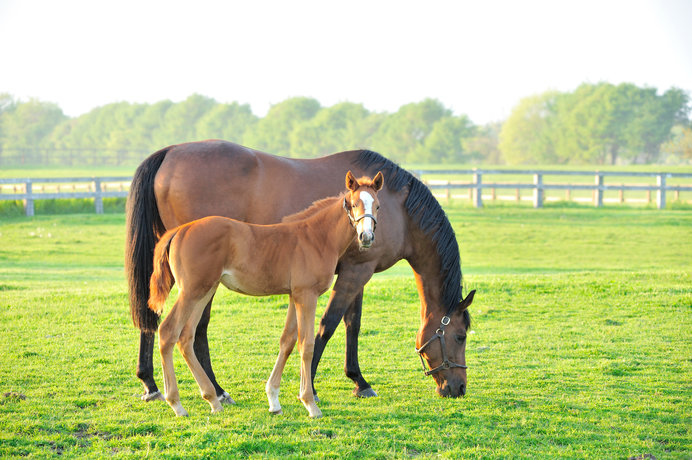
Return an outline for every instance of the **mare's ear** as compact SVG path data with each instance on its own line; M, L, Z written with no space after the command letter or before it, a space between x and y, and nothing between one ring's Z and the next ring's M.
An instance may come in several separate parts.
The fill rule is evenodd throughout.
M357 180L350 170L349 170L346 175L345 183L348 190L352 191L356 191L359 187L358 181Z
M459 304L459 306L458 311L462 311L468 308L471 304L473 300L476 290L472 290L467 296L467 297L462 300Z
M377 174L373 180L373 187L375 191L379 191L382 189L384 180L382 172L381 171L377 173Z

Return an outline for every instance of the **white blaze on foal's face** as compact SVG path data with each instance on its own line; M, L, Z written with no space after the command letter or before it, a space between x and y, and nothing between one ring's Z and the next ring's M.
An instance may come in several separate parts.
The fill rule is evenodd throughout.
M374 217L377 210L374 208L376 199L368 192L362 190L359 194L359 199L362 204L363 213L355 217L358 220L356 228L358 236L359 245L362 249L370 247L374 240L375 224Z
M373 208L374 198L367 192L360 192L360 198L364 207L364 215L373 215ZM358 227L358 233L369 232L374 232L373 223L372 218L366 217L359 222Z

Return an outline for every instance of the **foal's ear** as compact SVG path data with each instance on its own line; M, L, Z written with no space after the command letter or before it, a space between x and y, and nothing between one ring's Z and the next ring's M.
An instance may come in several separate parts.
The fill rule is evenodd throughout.
M382 189L384 180L382 172L381 171L377 173L377 174L373 180L373 184L372 184L375 191L379 191Z
M345 183L348 190L352 191L356 191L359 187L358 181L357 180L350 170L349 170L346 175Z
M471 304L473 300L476 290L472 290L467 296L467 297L462 300L459 304L459 308L458 311L462 311L468 308Z

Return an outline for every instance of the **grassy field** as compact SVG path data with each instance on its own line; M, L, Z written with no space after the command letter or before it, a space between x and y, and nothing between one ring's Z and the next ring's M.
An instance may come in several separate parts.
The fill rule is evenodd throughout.
M539 210L511 205L475 209L453 202L446 209L459 238L466 288L479 290L472 308L472 330L467 349L469 392L465 398L454 400L436 397L432 379L423 375L413 344L419 321L419 302L410 270L404 262L375 277L366 289L360 353L362 371L380 396L366 401L351 397L352 384L343 374L344 332L341 326L325 351L317 379L324 419L310 420L296 397L299 381L297 353L289 359L282 386L283 417L269 415L263 386L275 360L286 307L285 297L249 298L219 290L210 328L210 343L216 374L238 404L212 417L178 351L175 355L182 401L192 416L179 420L165 403L142 403L137 397L142 389L134 373L139 336L130 324L123 270L124 222L123 214L2 217L0 228L0 457L229 458L430 458L691 458L692 446L692 211L620 208L550 207ZM318 316L324 310L325 295L318 304ZM160 382L159 359L154 360Z

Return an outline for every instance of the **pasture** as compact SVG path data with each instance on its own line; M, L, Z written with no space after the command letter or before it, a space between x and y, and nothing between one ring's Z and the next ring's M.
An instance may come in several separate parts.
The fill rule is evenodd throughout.
M351 395L352 383L343 375L344 329L340 327L326 349L316 379L324 419L310 420L296 397L299 386L298 352L290 356L282 383L283 416L269 415L264 386L276 357L288 299L284 297L248 298L219 289L208 332L216 376L238 404L212 416L179 352L174 353L182 400L191 417L175 419L168 404L140 402L141 385L134 374L139 334L131 325L123 270L124 214L2 217L0 229L0 456L152 458L432 458L681 458L692 456L692 211L610 207L551 206L538 210L512 205L475 208L453 202L445 207L460 243L466 290L477 289L467 350L469 389L464 399L439 399L431 377L424 377L413 343L419 323L419 301L410 269L404 262L377 276L366 287L359 352L362 370L380 397L360 400ZM161 384L160 359L155 356L156 379ZM326 295L318 302L318 318L325 307Z

